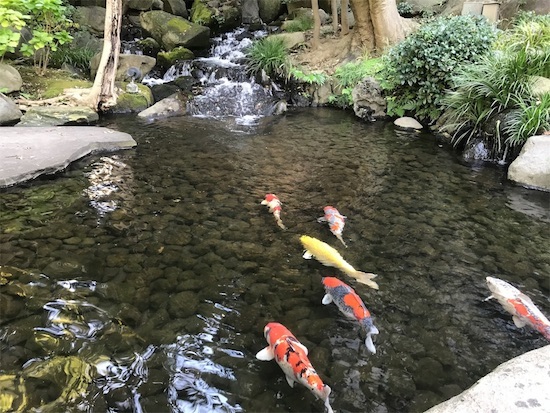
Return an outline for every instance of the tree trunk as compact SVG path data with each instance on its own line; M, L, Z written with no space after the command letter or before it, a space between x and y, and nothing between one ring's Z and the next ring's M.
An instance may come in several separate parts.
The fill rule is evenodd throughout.
M320 29L321 23L320 25L319 5L318 0L312 0L312 8L314 24L313 33L312 45L312 49L314 50L318 49L320 41Z
M338 32L338 27L339 23L338 14L337 0L331 0L331 7L332 21L333 31L335 36Z
M345 35L349 34L349 30L348 13L349 0L341 0L341 36L345 36Z
M374 50L381 52L389 46L393 45L403 40L410 29L408 22L398 14L396 0L351 0L351 5L355 20L354 34L362 47L365 47L370 50Z
M115 83L116 72L118 65L120 46L120 37L122 18L122 0L107 0L106 5L105 26L104 43L101 58L94 82L87 99L90 107L98 112L102 112L115 105L117 98Z

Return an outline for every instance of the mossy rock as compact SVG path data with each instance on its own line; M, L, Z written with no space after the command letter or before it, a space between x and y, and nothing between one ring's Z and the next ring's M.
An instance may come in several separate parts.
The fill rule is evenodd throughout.
M164 69L167 69L179 61L186 60L190 60L195 57L194 53L190 50L186 48L180 46L175 48L168 52L162 52L158 53L157 58L157 64Z
M195 0L192 6L190 16L192 22L202 25L207 26L211 26L214 21L214 12L210 9L206 3L201 0Z
M148 86L141 84L137 84L138 88L138 93L130 93L126 92L126 87L129 82L117 82L116 84L122 91L118 96L116 105L109 109L109 113L125 113L140 112L152 105L154 102L152 92Z
M93 83L87 80L73 79L54 79L47 82L46 87L42 95L42 98L47 99L62 95L65 89L74 88L81 88L83 89L92 87Z

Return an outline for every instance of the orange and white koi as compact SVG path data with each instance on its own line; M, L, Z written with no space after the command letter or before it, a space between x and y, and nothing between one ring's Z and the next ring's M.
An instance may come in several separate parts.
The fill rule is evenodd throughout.
M378 275L371 273L366 273L355 269L352 265L345 261L338 251L329 245L313 237L302 235L300 240L305 250L303 258L308 259L315 258L324 265L338 268L349 276L354 278L359 282L364 284L374 289L378 289L379 287L377 283L372 280Z
M308 358L308 350L286 327L279 323L271 322L266 325L264 329L264 333L268 346L256 354L256 358L263 361L269 361L274 359L282 369L286 377L288 384L293 388L295 383L299 383L306 387L314 394L316 398L323 400L328 413L333 413L329 400L331 389L328 385L324 384L322 380L313 367Z
M273 214L278 226L285 231L286 227L281 220L281 214L282 206L281 208L282 203L276 195L271 193L265 195L265 199L261 203L261 205L265 205L269 207L269 212Z
M366 335L365 345L370 352L374 354L376 351L371 335L379 334L379 330L374 325L369 311L360 297L351 287L338 279L334 277L324 277L322 280L326 293L322 300L323 305L327 305L334 302L341 312L350 319L354 319L358 321L361 328L365 331Z
M317 219L319 223L328 222L329 227L331 232L341 241L343 245L347 248L347 246L343 239L342 235L345 224L345 220L347 217L341 214L335 207L331 206L325 206L323 210L324 212L324 216Z
M486 301L492 298L496 298L506 311L511 314L515 325L519 328L529 325L542 334L546 339L550 340L550 322L535 305L531 299L509 283L498 278L490 277L486 277L487 285L492 294L484 301Z

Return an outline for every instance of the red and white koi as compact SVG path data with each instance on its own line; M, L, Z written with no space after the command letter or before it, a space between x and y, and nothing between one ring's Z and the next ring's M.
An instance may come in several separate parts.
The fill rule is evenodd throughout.
M484 301L486 301L492 298L496 298L506 311L511 314L515 325L520 328L528 324L543 335L546 339L550 340L550 322L535 305L531 299L509 283L498 278L490 277L486 277L487 285L492 294Z
M343 245L347 248L347 246L343 239L342 235L345 224L345 220L347 217L341 214L335 207L331 206L325 206L323 210L324 212L324 216L317 219L319 223L328 222L329 227L331 232L341 241Z
M376 354L376 349L372 339L372 335L379 334L379 330L374 325L369 311L360 297L353 288L338 279L334 277L323 277L322 282L325 288L326 293L322 300L323 305L327 305L334 302L340 311L348 318L357 320L359 324L366 334L365 344L367 348L371 353Z
M265 194L265 199L261 203L261 205L265 205L269 207L269 212L273 214L278 226L285 231L286 227L282 221L281 216L282 204L278 197L274 194Z
M331 389L328 385L324 384L322 380L313 367L308 358L308 350L286 327L279 323L271 322L266 325L264 329L264 333L268 346L256 354L256 358L263 361L269 361L274 359L282 369L286 377L288 384L293 388L295 383L299 383L306 387L314 394L316 398L323 400L328 413L333 413L329 400Z

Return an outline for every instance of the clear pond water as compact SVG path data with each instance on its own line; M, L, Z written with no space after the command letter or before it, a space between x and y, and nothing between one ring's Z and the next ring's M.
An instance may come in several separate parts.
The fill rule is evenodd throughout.
M309 350L310 359L325 382L332 387L331 404L336 412L420 412L462 391L506 360L549 343L530 328L518 329L497 302L487 301L486 275L504 279L528 294L544 313L550 314L550 194L526 190L506 181L503 167L462 164L453 151L437 142L434 136L396 131L391 123L367 124L344 112L327 109L302 109L277 117L263 118L255 127L205 118L179 117L146 124L133 115L104 120L103 125L130 133L139 144L134 150L86 157L61 174L0 192L0 384L5 397L20 411L151 412L322 412L324 404L302 387L290 388L276 363L257 361L254 355L266 345L262 332L266 322L277 321L288 327ZM370 310L380 334L375 337L377 354L368 354L356 324L344 318L334 305L323 306L322 276L334 275L353 286ZM354 268L378 274L379 292L357 283L339 271L302 258L301 234L311 235L336 247ZM326 205L334 205L348 218L344 232L347 249L317 219ZM283 200L282 220L289 229L282 231L260 201L271 191Z

